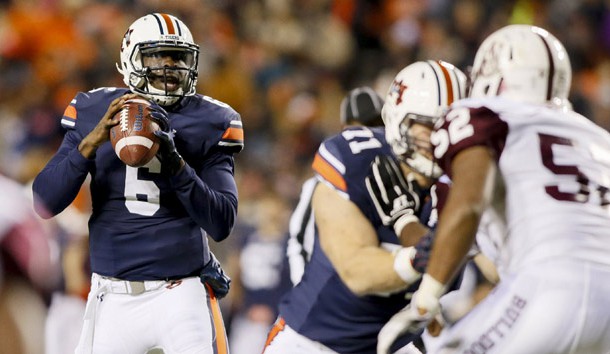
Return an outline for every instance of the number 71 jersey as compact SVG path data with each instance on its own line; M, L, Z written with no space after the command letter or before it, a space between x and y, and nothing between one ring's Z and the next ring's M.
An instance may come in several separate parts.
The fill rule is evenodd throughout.
M315 240L310 261L301 280L283 299L279 306L280 314L291 328L307 338L318 342L338 353L374 353L379 331L393 314L408 304L404 291L392 294L355 296L342 280L321 246L316 226ZM366 188L365 179L370 170L370 165L377 155L392 155L391 148L386 142L383 128L354 127L347 128L340 133L328 138L320 145L312 166L319 180L332 188L343 197L353 203L370 222L382 247L399 247L399 240L392 229L383 225ZM336 223L350 223L349 219L342 220L337 219ZM408 342L412 337L402 338ZM376 265L371 264L371 272Z
M445 172L452 178L451 162L462 150L475 146L486 146L497 161L499 172L490 210L506 232L500 246L500 266L509 272L523 266L558 257L592 261L610 265L610 134L584 117L572 111L562 110L539 105L520 104L494 97L481 99L468 99L457 102L443 119L437 123L431 139L434 146L435 157Z
M370 220L374 227L380 226L381 222L371 200L365 184L365 178L370 171L370 165L377 155L392 155L390 147L385 140L385 132L383 128L377 128L354 126L345 128L341 133L327 139L320 145L312 166L317 175L319 180L332 187L342 196L357 205L366 217Z

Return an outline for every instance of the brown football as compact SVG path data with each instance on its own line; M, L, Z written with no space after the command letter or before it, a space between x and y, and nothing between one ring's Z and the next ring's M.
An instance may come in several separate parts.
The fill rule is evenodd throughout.
M154 131L159 129L158 124L149 118L151 102L138 98L127 100L124 104L120 111L116 115L119 119L119 124L111 128L110 133L110 141L115 152L121 161L130 166L135 167L141 167L147 164L156 154L159 148L159 142L157 136L154 135Z

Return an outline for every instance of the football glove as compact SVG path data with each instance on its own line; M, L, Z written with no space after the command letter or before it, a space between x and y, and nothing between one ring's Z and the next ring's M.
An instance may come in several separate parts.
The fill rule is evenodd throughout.
M159 150L157 156L161 162L162 172L166 173L172 176L176 174L183 166L183 159L176 149L174 138L176 131L172 129L169 131L158 130L153 133L159 138L160 144Z
M431 250L435 235L434 231L430 230L422 237L414 247L416 251L411 259L411 263L414 269L422 274L425 273L430 255Z
M383 224L387 226L392 226L398 236L406 224L419 221L415 213L419 212L420 202L419 192L420 188L416 181L412 179L406 179L395 160L389 156L381 155L376 157L374 161L371 165L371 171L365 180L366 186L369 193Z
M152 102L150 108L149 118L159 125L159 126L162 131L169 132L170 130L169 117L167 112L161 106L156 103Z
M175 145L174 138L176 131L170 127L168 114L163 107L153 102L150 107L150 111L149 118L159 125L160 130L155 131L154 134L159 138L160 146L157 156L162 164L162 171L166 172L170 175L175 175L182 166L183 164L183 160L181 156L177 151Z
M230 277L226 275L215 255L210 251L210 261L205 265L200 274L200 279L202 283L207 284L211 287L214 292L216 298L221 299L227 295L230 289L230 285L231 281Z

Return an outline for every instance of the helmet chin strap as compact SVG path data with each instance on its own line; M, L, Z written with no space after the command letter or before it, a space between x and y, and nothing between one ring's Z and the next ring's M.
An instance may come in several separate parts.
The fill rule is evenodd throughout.
M408 158L404 159L408 166L427 178L438 179L443 173L442 169L436 163L417 152L413 152Z

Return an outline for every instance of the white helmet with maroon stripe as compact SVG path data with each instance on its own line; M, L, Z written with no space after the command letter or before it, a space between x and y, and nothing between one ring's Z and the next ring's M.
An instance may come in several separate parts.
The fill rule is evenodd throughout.
M395 77L386 96L382 114L386 130L386 139L391 146L395 155L406 163L413 169L429 178L438 178L443 171L433 162L432 154L422 154L422 150L431 151L430 141L424 141L411 134L411 128L414 123L423 124L431 129L453 101L464 98L467 84L465 74L454 66L446 62L429 60L415 62L402 69Z
M470 91L470 97L501 96L520 102L547 103L562 107L570 107L568 98L571 82L571 71L570 60L564 47L558 39L544 29L529 25L509 25L494 32L483 41L476 54L471 76L472 85Z
M198 62L199 46L194 43L191 32L183 22L174 16L166 14L154 13L139 18L130 26L124 36L121 47L120 56L121 63L117 65L117 69L122 75L125 83L132 91L140 94L154 101L163 106L168 106L177 102L181 97L195 94L198 72ZM174 66L144 66L143 57L164 56L172 56ZM157 82L157 87L153 87L153 81Z

